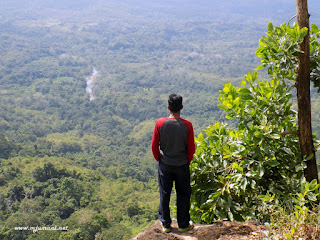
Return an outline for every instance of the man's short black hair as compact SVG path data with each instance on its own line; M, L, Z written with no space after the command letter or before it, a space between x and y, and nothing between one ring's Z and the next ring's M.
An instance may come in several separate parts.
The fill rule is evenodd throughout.
M171 112L172 111L174 113L179 112L182 108L183 107L182 102L183 99L182 96L175 94L170 94L168 100L168 106Z

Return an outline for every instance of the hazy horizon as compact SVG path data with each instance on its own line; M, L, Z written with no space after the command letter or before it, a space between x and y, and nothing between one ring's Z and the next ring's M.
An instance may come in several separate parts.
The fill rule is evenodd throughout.
M72 11L74 14L88 11L100 17L117 16L121 17L121 13L125 12L137 16L151 17L160 14L168 17L187 18L226 18L234 14L250 18L265 19L268 21L283 22L287 22L296 12L296 2L291 0L263 0L258 3L254 0L230 0L221 2L217 0L153 0L149 1L145 0L78 0L31 0L27 2L23 0L10 0L0 5L0 20L5 21L9 11L15 11L15 19L24 19L44 17L51 17L55 16L55 11L52 11L50 15L42 16L33 10L45 9L46 10L59 10ZM308 4L309 12L311 16L310 21L315 23L319 22L320 17L318 15L320 8L320 3L316 0L309 0ZM100 11L102 6L111 11L105 11L105 15Z

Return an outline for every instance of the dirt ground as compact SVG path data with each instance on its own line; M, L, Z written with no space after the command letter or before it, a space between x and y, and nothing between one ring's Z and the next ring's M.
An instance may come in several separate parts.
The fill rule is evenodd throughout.
M230 222L218 221L211 225L207 225L193 224L195 225L194 229L187 232L183 233L178 232L177 222L173 220L172 226L173 228L171 233L163 233L161 229L161 225L158 219L153 225L146 229L137 236L130 240L216 240L231 240L229 239L235 240L262 239L266 237L267 232L267 228L255 222L247 222L243 223L239 222Z

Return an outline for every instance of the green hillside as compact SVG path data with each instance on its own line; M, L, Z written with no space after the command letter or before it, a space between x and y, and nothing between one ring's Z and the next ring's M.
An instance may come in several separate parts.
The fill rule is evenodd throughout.
M244 10L249 0L237 11L228 4L216 9L213 4L201 5L189 0L179 11L180 1L155 1L151 4L140 1L79 1L33 1L12 0L0 8L0 236L4 240L67 239L129 239L157 219L158 195L156 176L156 164L149 149L154 124L157 118L168 115L166 107L167 96L175 91L184 97L183 117L193 122L196 135L214 121L224 121L224 113L217 107L219 90L228 82L238 83L247 72L259 65L259 59L254 55L260 37L265 33L269 21L284 22L291 18L292 4L286 12L285 7L278 10L285 15L273 15L271 10L267 11L269 15L263 16L264 9L250 10L249 16ZM68 227L68 231L47 231L15 230L16 227L47 227ZM319 100L314 90L314 129L320 133L319 112ZM93 79L93 101L86 90L88 78L92 75L95 68L97 73ZM288 1L281 1L281 6L286 6Z

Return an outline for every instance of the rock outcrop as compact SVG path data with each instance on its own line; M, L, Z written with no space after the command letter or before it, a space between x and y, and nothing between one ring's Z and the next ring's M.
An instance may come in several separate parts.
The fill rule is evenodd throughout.
M213 240L217 239L222 240L232 239L237 240L258 239L262 239L266 237L268 233L268 231L266 227L256 222L236 222L218 221L213 224L209 225L194 224L195 228L187 232L183 233L178 232L177 222L173 221L172 225L173 229L170 233L163 233L162 230L160 221L158 220L151 226L147 228L142 232L130 240Z

